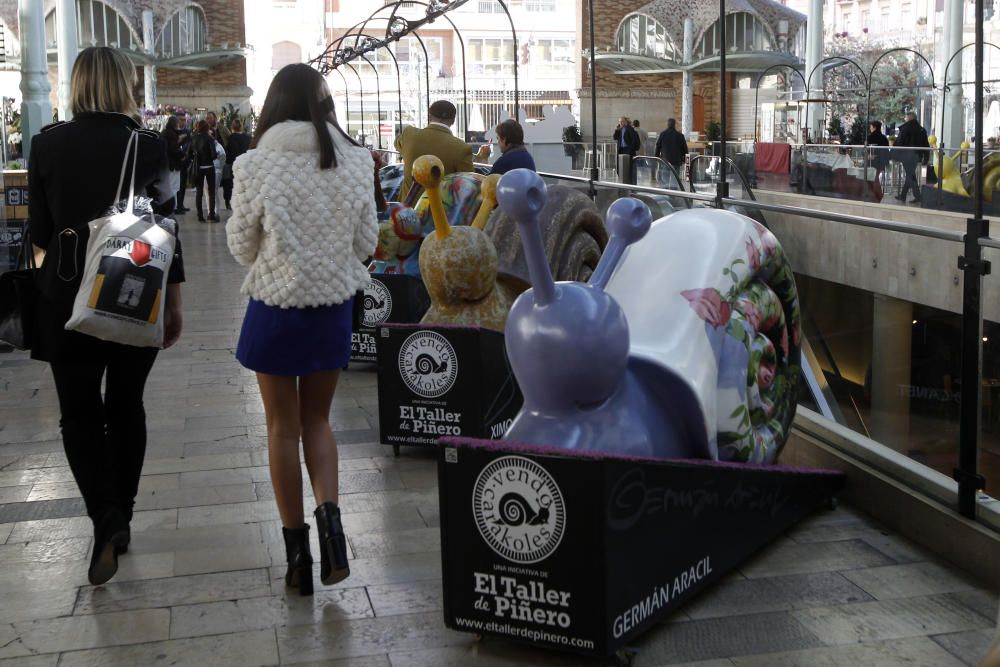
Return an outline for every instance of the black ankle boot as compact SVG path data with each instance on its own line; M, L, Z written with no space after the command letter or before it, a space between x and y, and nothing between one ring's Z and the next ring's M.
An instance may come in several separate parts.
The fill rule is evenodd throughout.
M114 576L118 568L118 557L123 547L127 547L129 536L129 530L128 523L120 512L116 509L107 509L95 523L94 542L94 547L88 571L88 579L92 585L104 584Z
M314 513L316 518L321 554L321 580L326 585L334 584L346 578L350 573L347 555L347 544L340 517L340 511L338 506L330 501L318 506Z
M286 586L299 589L302 596L313 595L312 565L313 561L310 551L309 538L309 527L307 523L301 529L294 529L282 528L285 545L288 568L285 577Z

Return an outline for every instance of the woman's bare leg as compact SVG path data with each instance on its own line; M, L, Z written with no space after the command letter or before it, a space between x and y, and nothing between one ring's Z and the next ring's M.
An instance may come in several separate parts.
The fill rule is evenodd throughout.
M339 491L338 459L336 442L330 425L329 416L332 400L336 389L340 370L314 373L300 378L298 400L304 455L313 489L316 505L329 501L337 504Z
M297 378L290 376L280 376L258 373L257 377L264 405L267 428L269 463L270 473L279 512L283 525L288 528L301 528L304 524L302 480L299 452L299 444L302 428L299 417Z

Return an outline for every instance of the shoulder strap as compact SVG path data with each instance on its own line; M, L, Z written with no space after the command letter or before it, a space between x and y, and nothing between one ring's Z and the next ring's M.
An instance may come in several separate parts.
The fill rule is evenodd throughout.
M131 152L132 162L132 168L131 177L129 181L129 190L126 208L126 212L132 214L134 206L135 181L138 153L138 132L132 131L126 146L119 180L115 195L115 201L112 202L112 206L116 205L120 199L129 160Z

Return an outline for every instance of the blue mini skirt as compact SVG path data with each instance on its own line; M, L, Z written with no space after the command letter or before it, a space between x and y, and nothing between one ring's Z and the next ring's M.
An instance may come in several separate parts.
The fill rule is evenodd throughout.
M352 324L352 299L337 305L302 308L281 308L250 299L242 326L235 357L245 367L256 372L274 375L301 376L323 371L344 369L350 359Z

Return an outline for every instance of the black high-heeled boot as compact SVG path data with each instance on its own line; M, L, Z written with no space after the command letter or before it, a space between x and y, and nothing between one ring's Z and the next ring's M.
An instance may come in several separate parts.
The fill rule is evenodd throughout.
M319 506L314 513L316 518L321 554L321 579L324 585L330 585L343 580L350 574L347 552L347 543L341 522L339 506L332 502L326 502Z
M285 577L286 586L299 589L301 595L306 596L313 594L312 566L313 562L310 550L309 537L309 525L305 524L302 528L294 529L282 528L282 533L284 538L288 568Z

